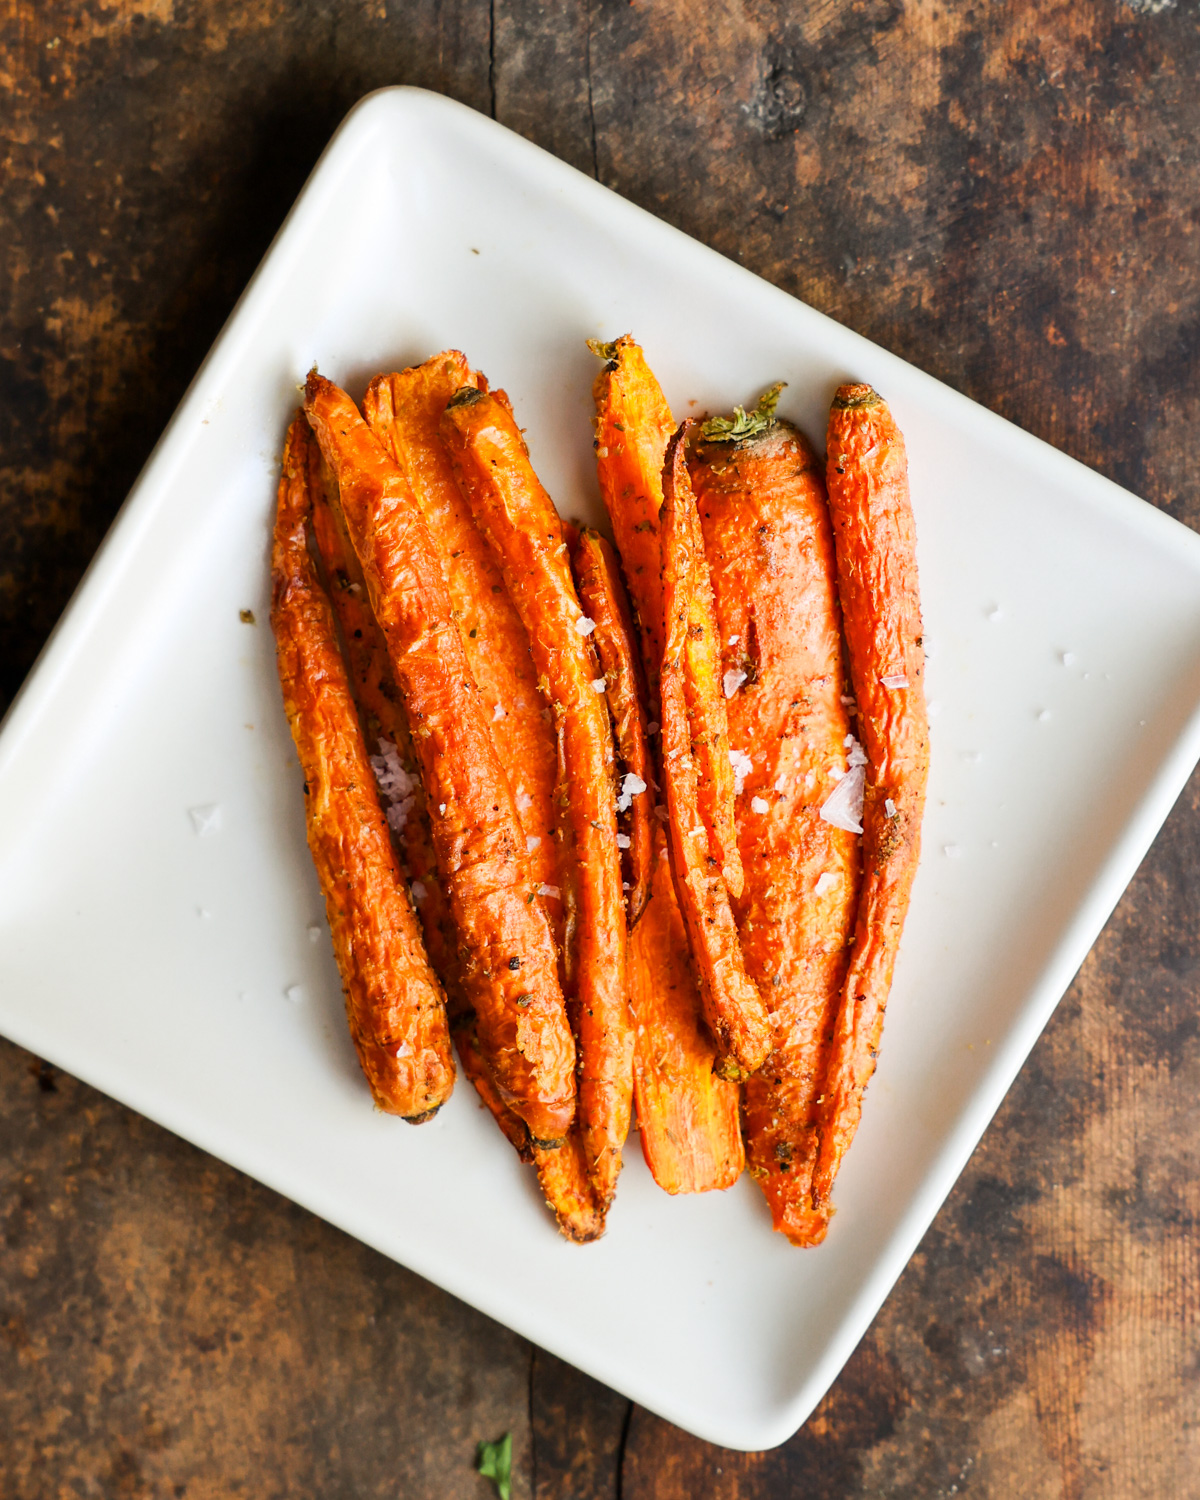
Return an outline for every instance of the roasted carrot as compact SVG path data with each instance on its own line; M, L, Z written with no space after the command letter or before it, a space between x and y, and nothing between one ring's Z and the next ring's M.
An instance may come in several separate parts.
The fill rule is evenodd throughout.
M626 335L609 344L589 340L591 351L607 361L592 388L596 405L595 444L598 477L642 639L643 653L653 705L658 698L658 676L663 652L659 516L662 506L662 462L675 423L660 387L632 335Z
M375 378L362 403L367 422L406 476L440 558L463 649L490 716L493 737L510 777L542 906L560 943L563 935L563 911L554 808L557 748L537 685L527 633L504 584L502 573L460 490L437 427L448 400L464 385L486 389L486 382L458 351L447 351L405 371ZM463 1070L522 1159L535 1165L544 1194L565 1236L579 1243L594 1239L604 1228L591 1193L574 1124L564 1144L549 1151L529 1144L525 1126L505 1104L491 1080L474 1015L451 996L451 1023Z
M396 681L402 694L431 814L434 846L463 953L463 985L474 1009L493 1079L505 1103L524 1120L536 1142L562 1141L575 1112L574 1047L557 973L557 956L550 926L539 904L513 794L495 747L486 710L466 662L439 561L408 484L345 393L313 371L306 385L306 410L337 483L349 534L364 571L372 610L385 635Z
M827 438L827 479L847 649L858 714L858 731L867 760L862 817L863 884L856 920L853 952L836 1019L819 1120L819 1150L814 1179L814 1201L823 1205L860 1120L863 1094L874 1070L893 972L919 856L929 754L915 527L910 501L905 443L885 401L867 385L841 385L833 400Z
M635 1011L635 1100L643 1152L657 1182L668 1192L699 1191L726 1186L731 1166L742 1162L740 1128L732 1106L736 1086L711 1074L719 1052L703 1019L684 924L672 882L655 865L651 902L632 934L630 992ZM636 341L628 334L610 344L590 343L593 352L608 361L594 383L596 474L614 532L622 570L633 605L648 688L648 712L661 718L659 684L663 648L660 531L663 456L675 426L667 402Z
M310 486L312 497L312 529L340 633L343 653L369 750L382 805L422 925L427 953L446 993L452 1029L461 991L456 937L445 890L438 875L427 808L399 690L394 679L384 636L371 610L364 575L348 536L334 479L315 440L310 440Z
M738 1179L744 1165L737 1084L715 1074L716 1051L707 1030L698 1024L700 999L689 955L687 937L673 887L665 836L658 830L650 899L630 938L629 963L630 996L637 1036L634 1057L635 1100L642 1151L656 1183L670 1194L689 1193L728 1188Z
M579 1042L579 1125L586 1163L601 1213L606 1210L614 1191L631 1109L633 1035L625 986L625 927L616 821L612 736L605 708L593 686L600 672L587 636L595 627L580 606L572 581L560 519L536 476L506 397L467 386L450 402L440 426L465 498L500 564L509 593L527 631L540 687L554 715L558 747L558 824L567 849L567 928L565 946L567 989Z
M418 925L396 859L370 767L346 668L338 647L334 614L307 547L311 510L312 438L303 416L297 415L288 433L279 492L272 561L272 619L285 706L305 779L307 838L325 898L333 945L343 982L348 1020L359 1059L378 1108L417 1121L429 1118L447 1098L453 1086L454 1070L442 992L426 956Z
M709 630L709 648L714 647L715 625L698 623L705 616L694 605L699 592L710 588L698 517L684 456L692 423L685 422L669 443L663 470L664 503L661 527L664 652L660 684L662 751L673 874L699 979L704 1013L722 1054L718 1066L725 1076L740 1078L754 1072L765 1059L770 1047L770 1031L763 999L746 973L725 877L708 827L701 818L700 775L694 749L693 699L698 686L690 673L696 657L688 648L696 629ZM707 723L717 715L709 705ZM712 622L711 596L707 616Z
M467 663L480 690L502 765L509 771L519 818L526 836L533 877L557 940L563 940L563 904L560 896L553 799L557 767L554 733L545 721L526 630L510 598L498 564L462 496L437 428L445 406L459 388L487 384L460 352L451 349L403 372L378 376L369 387L362 406L368 424L406 476L440 559Z
M857 838L820 817L820 809L846 772L848 723L833 548L822 466L805 438L791 424L775 418L771 399L752 414L706 422L688 460L715 597L732 746L744 770L737 810L745 888L734 908L747 971L768 999L773 1047L765 1063L744 1085L746 1145L752 1174L768 1199L775 1227L798 1244L816 1244L825 1234L828 1214L812 1203L812 1175L816 1154L816 1116L832 1022L845 973L859 878Z
M625 850L621 864L627 875L627 913L630 930L636 925L649 896L652 851L651 796L647 794L654 781L646 733L646 690L633 636L633 623L612 546L595 530L568 528L567 534L575 583L583 609L596 626L592 635L603 676L603 689L612 719L618 762L618 843Z

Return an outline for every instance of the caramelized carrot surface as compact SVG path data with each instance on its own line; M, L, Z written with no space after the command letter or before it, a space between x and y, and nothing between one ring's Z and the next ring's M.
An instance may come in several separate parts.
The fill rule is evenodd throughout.
M771 1036L764 1003L753 981L747 976L726 883L711 833L701 817L700 772L692 749L696 732L688 686L693 659L687 647L698 617L693 603L700 587L709 587L698 516L684 457L691 424L685 422L670 442L664 464L664 503L661 535L663 567L664 652L660 684L663 773L666 791L671 855L676 889L698 975L705 1017L722 1053L718 1066L729 1077L744 1077L759 1068L769 1052Z
M371 610L364 576L346 530L335 483L315 440L310 440L310 485L313 501L313 532L339 630L344 656L387 820L422 925L427 953L446 993L452 1027L455 1010L461 1008L456 937L448 901L437 870L427 808L399 690L394 679L384 636Z
M563 939L563 901L553 893L559 886L553 798L557 771L554 732L545 721L526 630L505 586L500 566L475 522L438 433L441 414L457 389L487 384L460 352L451 350L438 355L411 369L375 378L364 397L363 410L369 425L407 478L439 558L467 663L479 688L502 765L508 770L536 886L557 940Z
M567 984L579 1045L579 1129L592 1184L601 1212L607 1208L614 1192L631 1110L633 1035L625 984L625 922L616 824L613 745L606 707L592 685L601 674L588 638L595 624L581 609L571 576L562 527L552 502L538 480L506 397L467 386L447 407L440 426L463 492L502 569L511 598L526 627L540 686L554 717L558 747L557 810L567 852L568 912L565 948Z
M716 1050L707 1029L699 1024L700 997L693 973L683 921L675 896L664 835L659 831L650 900L630 938L629 966L631 1003L637 1035L634 1059L635 1100L642 1151L656 1183L670 1194L689 1193L728 1188L738 1179L744 1164L737 1085L715 1074Z
M306 410L337 483L348 532L363 569L373 612L382 628L412 733L431 816L433 843L462 950L462 983L474 1011L492 1077L504 1102L524 1120L536 1141L562 1140L574 1115L574 1046L557 975L557 954L547 918L539 905L517 808L491 734L489 718L465 658L439 559L407 482L344 392L313 372L307 382Z
M746 968L768 1002L773 1046L765 1064L744 1085L746 1144L751 1170L770 1204L774 1226L799 1245L822 1240L829 1216L812 1202L817 1110L833 1019L845 972L859 879L857 839L820 818L820 808L845 774L848 724L833 549L822 468L806 439L791 424L769 417L743 438L697 442L688 459L715 596L731 742L745 772L736 810L746 887L734 907Z
M595 445L598 481L613 528L614 538L642 638L643 657L653 704L658 697L658 676L663 652L661 584L660 523L663 457L675 426L670 409L642 351L630 334L608 344L590 341L589 347L607 362L593 385L596 406Z
M352 1037L376 1104L382 1110L417 1121L428 1118L447 1098L453 1086L454 1070L442 992L427 959L376 790L345 664L338 648L334 615L308 548L315 446L304 418L298 415L290 428L285 449L272 556L272 619L285 706L304 775L308 840L324 896Z
M615 556L609 542L589 527L568 536L574 578L584 612L596 625L592 635L603 676L603 689L612 719L618 762L618 844L624 838L622 865L626 875L628 924L633 929L649 897L652 848L651 788L654 781L646 733L646 689L633 635L633 622Z
M824 1203L860 1120L863 1094L875 1067L889 991L919 856L929 754L915 532L903 438L884 400L868 385L844 385L834 395L827 438L827 481L837 556L837 572L851 676L858 708L858 731L867 759L862 825L863 886L855 926L854 949L837 1016L819 1121L820 1145L814 1180L816 1202Z

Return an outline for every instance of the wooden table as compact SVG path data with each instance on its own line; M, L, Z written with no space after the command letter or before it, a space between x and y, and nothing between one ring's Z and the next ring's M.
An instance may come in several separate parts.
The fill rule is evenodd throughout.
M356 98L382 84L420 83L490 113L649 209L1194 525L1200 522L1194 423L1200 423L1200 30L1192 0L947 4L940 0L658 0L444 0L3 0L0 63L5 74L3 494L0 504L0 704L16 690L172 410L331 132ZM802 1432L780 1450L750 1458L707 1447L602 1388L319 1221L20 1050L0 1043L0 1495L9 1496L485 1498L492 1490L471 1470L476 1441L513 1431L518 1500L673 1500L677 1497L1176 1497L1200 1495L1200 878L1200 782L1193 781L912 1263L836 1385Z

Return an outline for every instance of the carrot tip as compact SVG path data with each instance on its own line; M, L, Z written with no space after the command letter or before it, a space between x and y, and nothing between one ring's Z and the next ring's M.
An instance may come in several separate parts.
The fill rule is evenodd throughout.
M834 410L850 410L868 408L882 403L882 398L871 386L864 384L845 384L838 388L833 399L832 406Z

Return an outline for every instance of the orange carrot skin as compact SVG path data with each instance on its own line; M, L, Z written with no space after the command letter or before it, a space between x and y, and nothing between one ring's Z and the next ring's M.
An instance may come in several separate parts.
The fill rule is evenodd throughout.
M584 611L595 623L593 639L604 678L604 690L612 721L619 763L618 780L631 773L645 784L646 793L632 796L627 812L618 812L618 826L630 842L622 863L628 875L627 911L630 930L636 925L649 897L653 837L650 790L654 782L646 732L646 689L636 649L631 612L612 547L601 535L588 527L577 533L569 528L568 535L574 579Z
M827 478L848 657L858 712L858 733L868 760L862 827L863 886L856 921L853 953L837 1017L820 1118L820 1147L814 1181L815 1201L826 1202L841 1161L859 1124L864 1091L875 1067L889 991L919 857L929 755L915 525L910 501L905 443L887 405L869 385L840 386L833 401L827 438Z
M616 823L612 736L605 707L592 685L599 673L594 652L577 626L585 620L571 577L561 522L530 463L528 453L504 393L483 394L468 388L447 407L440 427L465 497L501 565L508 591L529 635L535 670L554 715L559 749L559 802L563 832L569 834L571 880L566 947L568 992L575 991L573 1012L579 1040L579 1125L594 1192L603 1211L613 1197L631 1112L633 1034L625 986L625 924Z
M629 956L630 995L637 1035L634 1059L635 1102L643 1154L656 1183L671 1195L729 1188L744 1168L738 1085L715 1074L716 1053L710 1037L697 1023L700 999L688 954L687 936L674 892L665 838L659 830L650 901L631 934Z
M564 1137L575 1112L574 1045L557 976L557 956L551 930L536 898L521 825L478 690L464 656L440 564L408 484L343 391L313 372L307 383L306 411L337 482L348 530L364 571L373 612L385 634L395 677L403 697L431 813L433 841L463 953L463 983L475 1011L494 1081L506 1104L526 1122L535 1141L556 1142Z
M607 345L592 343L593 351L608 360L594 383L597 474L641 636L651 704L657 702L659 669L663 653L660 536L663 457L675 426L670 409L642 351L630 334Z
M486 388L486 380L471 368L463 353L451 349L401 373L378 376L369 387L362 406L369 425L406 476L440 559L467 663L480 690L502 766L509 768L518 812L528 845L532 876L557 941L563 941L564 901L549 893L559 885L553 796L557 769L554 734L545 720L526 631L505 587L501 570L458 487L449 456L437 432L447 402L463 386Z
M763 999L746 973L726 883L700 815L699 775L692 751L693 736L687 695L688 639L696 616L692 607L698 576L707 574L698 516L684 456L691 424L685 422L669 443L663 471L662 558L664 652L660 684L662 752L673 875L700 983L704 1015L722 1053L718 1066L728 1077L741 1078L758 1070L770 1050L771 1034Z
M812 1203L812 1176L817 1147L816 1121L830 1032L845 973L859 882L857 837L820 819L819 810L846 768L847 715L833 544L822 467L805 438L791 424L776 420L764 433L734 442L701 442L692 450L689 464L714 590L725 672L745 675L727 702L732 745L752 759L737 806L745 889L734 907L747 970L769 1001L773 1048L764 1066L743 1085L746 1139L751 1171L767 1198L775 1228L802 1246L821 1242L829 1215Z
M414 775L410 803L400 832L392 834L420 916L427 953L446 993L452 1031L456 1012L462 1008L457 942L447 897L438 874L423 786L417 776L415 756L399 690L394 679L384 636L370 608L365 579L345 526L335 481L314 441L310 441L310 487L313 499L312 529L340 633L343 653L368 746L382 755L385 742L393 746L405 769Z
M272 620L285 706L305 778L307 838L323 891L354 1044L378 1108L417 1122L436 1112L453 1088L454 1070L442 992L427 959L377 795L346 668L338 648L333 611L308 550L312 462L309 426L299 414L290 427L285 450L272 557Z

